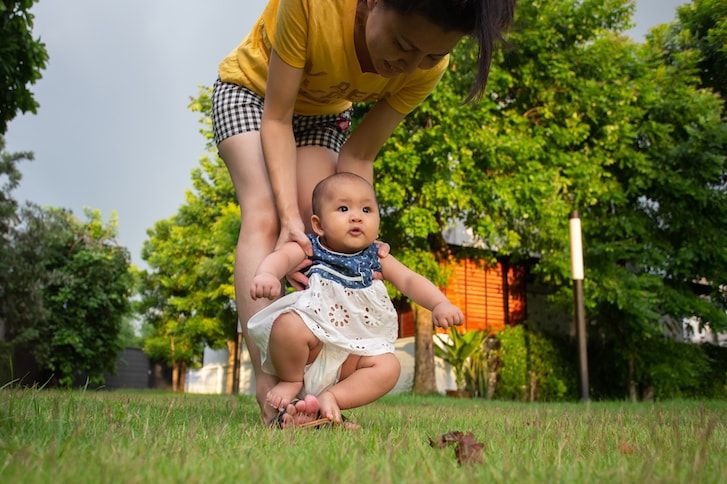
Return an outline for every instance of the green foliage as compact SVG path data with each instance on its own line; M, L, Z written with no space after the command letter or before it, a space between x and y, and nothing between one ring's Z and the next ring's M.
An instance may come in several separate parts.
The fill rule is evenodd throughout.
M133 285L128 251L115 243L116 219L104 223L98 210L86 210L86 222L79 221L67 210L29 206L20 210L22 223L13 234L11 245L12 254L10 283L6 289L7 339L15 345L28 349L43 368L53 373L58 384L70 386L77 375L86 374L92 383L102 382L104 371L112 371L119 351L118 337L123 319L130 311L129 299Z
M455 328L451 327L448 333L448 338L437 336L437 344L433 345L435 355L451 366L454 372L458 390L465 390L466 376L468 365L473 360L479 360L483 358L483 344L487 334L483 331L472 331L461 333Z
M6 242L6 238L17 221L17 203L12 197L11 192L16 189L22 176L16 164L23 160L33 160L33 154L29 152L11 153L5 152L5 142L4 137L0 134L0 181L2 181L2 185L0 185L0 234L2 235L1 244Z
M671 27L668 44L663 47L675 57L683 55L691 50L696 51L698 67L702 85L719 93L724 101L727 94L727 0L695 0L678 8L678 19Z
M496 398L520 400L527 400L531 394L536 401L553 401L573 399L576 388L576 378L574 368L566 362L556 347L542 334L528 330L523 325L507 328L496 335L500 343L497 353L500 366L495 394Z
M174 216L158 222L148 231L149 238L144 245L142 256L152 270L143 274L141 287L142 299L139 309L147 325L144 348L150 356L172 363L197 364L201 362L204 346L220 347L235 336L237 321L234 299L233 273L236 241L240 225L240 213L231 181L225 165L218 156L204 156L192 173L193 190L187 193L185 202ZM203 133L209 134L210 97L208 89L202 89L198 98L192 101L191 108L202 113Z
M701 390L699 393L701 397L727 399L727 347L722 347L710 344L703 344L701 347L710 362L710 369L701 382Z
M678 343L668 337L648 339L637 354L637 359L641 364L637 365L638 371L637 376L642 386L653 387L654 398L664 399L701 396L699 393L700 387L710 371L709 359L699 345L687 343Z
M143 347L143 337L139 334L138 334L133 322L129 317L122 320L119 331L118 344L120 348L139 348Z
M0 135L6 132L8 122L14 118L18 111L35 113L38 105L28 87L41 78L41 71L45 68L48 55L44 44L38 39L32 37L33 17L29 10L37 0L3 0L0 4L0 37L2 41L0 48Z
M6 322L2 326L7 333L13 324L26 324L19 321L24 320L29 324L41 315L37 292L24 290L27 284L34 284L35 274L27 274L23 271L14 251L14 243L15 229L19 222L18 205L11 193L18 185L22 175L16 165L21 161L32 159L32 153L8 153L4 151L5 145L4 138L0 134L0 202L0 321ZM0 340L4 340L4 335L0 333ZM24 270L30 267L23 265Z
M663 400L677 398L724 398L727 390L727 349L707 344L698 344L675 341L662 335L642 339L638 350L630 354L633 361L633 373L629 375L628 361L621 361L622 352L617 341L605 341L600 344L589 346L590 370L592 396L598 399L621 398L627 389L627 382L632 379L639 398ZM614 361L617 363L606 366L592 363L598 361Z

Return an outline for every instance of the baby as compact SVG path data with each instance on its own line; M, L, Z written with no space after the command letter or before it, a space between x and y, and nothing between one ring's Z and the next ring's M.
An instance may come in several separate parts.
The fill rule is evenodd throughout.
M312 264L305 270L310 283L307 289L286 295L252 317L248 323L249 334L260 349L263 370L278 377L280 382L270 390L265 400L281 412L271 423L283 427L292 425L293 419L284 411L299 394L305 394L310 407L318 407L322 418L335 423L341 423L341 409L353 408L373 402L393 388L399 378L400 366L393 352L398 330L397 315L382 281L374 278L376 271L415 302L432 311L433 324L445 328L463 323L463 314L430 281L409 269L390 255L379 260L377 240L380 221L374 188L364 179L351 173L339 173L326 178L317 185L313 192L311 224L316 235L309 235L313 248ZM280 295L282 277L303 262L306 256L299 243L288 242L264 259L257 270L251 289L251 297L274 299Z

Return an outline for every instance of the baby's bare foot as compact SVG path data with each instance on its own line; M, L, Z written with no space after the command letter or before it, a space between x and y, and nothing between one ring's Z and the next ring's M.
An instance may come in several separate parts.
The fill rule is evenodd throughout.
M281 426L282 428L303 426L303 425L316 420L320 418L319 413L319 403L316 397L312 395L307 395L304 399L288 404L285 409L285 414L282 419Z
M281 381L272 388L266 395L266 403L275 409L282 410L289 406L290 402L296 397L302 388L303 384L302 382L289 382Z
M314 396L309 394L305 396L302 400L300 400L295 403L295 407L297 414L301 415L305 415L313 419L319 418L320 405L318 399Z
M320 414L321 418L326 418L335 423L341 423L341 412L335 397L331 392L327 391L318 396L318 401L320 405Z
M334 395L330 392L325 392L317 397L320 405L320 418L326 418L335 424L339 424L344 428L348 430L355 430L360 429L360 426L354 422L346 419L342 416L340 408Z

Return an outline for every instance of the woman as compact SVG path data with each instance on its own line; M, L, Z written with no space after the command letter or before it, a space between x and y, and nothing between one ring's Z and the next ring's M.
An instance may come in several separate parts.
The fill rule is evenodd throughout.
M270 302L250 299L250 285L259 263L277 246L295 240L309 256L313 251L306 234L311 214L310 197L316 183L337 171L355 173L372 182L374 157L400 121L431 93L447 67L449 53L463 36L472 35L479 46L478 71L469 99L477 97L485 87L494 46L512 20L515 0L271 0L249 35L221 64L213 96L213 126L219 151L229 170L241 209L242 223L236 252L235 281L238 316L256 376L256 394L264 422L269 422L278 410L264 404L267 391L276 384L275 378L261 371L259 351L248 339L247 320ZM349 134L352 102L375 101L356 130ZM313 418L318 409L302 400L288 411L304 420Z

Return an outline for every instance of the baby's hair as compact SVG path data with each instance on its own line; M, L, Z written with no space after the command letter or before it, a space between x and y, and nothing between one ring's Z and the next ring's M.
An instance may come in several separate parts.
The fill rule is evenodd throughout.
M355 174L347 172L340 172L329 176L319 182L314 188L312 196L312 211L314 215L320 215L322 201L325 197L325 196L337 181L346 180L358 181L370 187L375 197L375 193L370 183L364 178Z
M478 56L478 71L465 102L480 98L486 86L493 54L496 44L503 39L503 33L511 25L517 0L381 0L384 7L393 9L400 14L418 14L446 31L456 31L468 34L476 40L479 49Z

